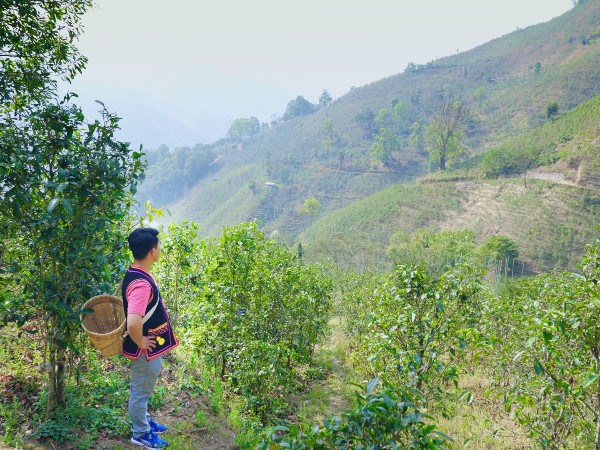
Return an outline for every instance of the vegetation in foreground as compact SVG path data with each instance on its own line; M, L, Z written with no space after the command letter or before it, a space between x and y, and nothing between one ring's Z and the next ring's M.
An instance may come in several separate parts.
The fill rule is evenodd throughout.
M600 241L589 247L580 272L509 279L489 284L481 266L454 264L435 275L420 265L398 265L388 273L353 275L307 265L298 255L265 238L252 223L227 229L219 241L201 240L193 223L170 227L163 235L164 258L157 273L184 344L169 360L161 383L150 405L172 427L171 441L174 448L228 448L406 448L456 448L467 445L477 448L518 448L517 444L535 448L597 448L600 383L600 331L598 323ZM69 350L66 406L46 417L47 386L35 368L40 364L46 337L41 322L34 320L20 326L2 326L2 360L7 362L0 381L3 397L0 405L2 442L16 448L121 448L129 435L125 406L127 386L126 366L120 358L98 360L82 335ZM335 390L331 380L343 372L346 381L357 380L355 388ZM327 351L330 332L338 332L338 343ZM307 414L310 402L321 405ZM325 386L331 392L318 393Z

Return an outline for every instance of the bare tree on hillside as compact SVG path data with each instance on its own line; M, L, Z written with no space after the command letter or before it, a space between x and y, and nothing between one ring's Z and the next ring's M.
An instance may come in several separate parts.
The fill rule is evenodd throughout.
M445 170L448 162L462 154L465 149L463 142L464 136L469 123L472 119L472 115L469 109L461 103L457 101L454 102L444 101L432 115L426 128L426 142L430 160L439 170Z

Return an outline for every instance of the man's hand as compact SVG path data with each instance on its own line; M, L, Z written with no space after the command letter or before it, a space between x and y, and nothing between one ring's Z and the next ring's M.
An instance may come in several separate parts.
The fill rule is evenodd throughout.
M142 339L142 345L138 345L140 349L145 350L153 350L156 345L156 340L154 336L143 336Z
M127 319L127 329L131 338L141 350L152 350L156 345L156 338L153 336L143 336L142 333L143 333L142 316L137 314L128 314Z

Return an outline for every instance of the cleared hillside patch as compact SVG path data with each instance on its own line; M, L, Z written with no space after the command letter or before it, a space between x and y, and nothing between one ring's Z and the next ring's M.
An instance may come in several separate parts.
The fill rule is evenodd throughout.
M493 235L507 235L519 245L521 267L516 267L515 272L534 272L556 268L573 269L584 250L584 245L595 236L595 228L600 216L600 197L597 192L575 187L559 185L549 181L529 180L526 188L522 179L487 181L434 182L426 184L392 186L366 199L334 212L313 224L301 238L308 258L336 261L339 266L362 270L374 270L385 259L390 236L396 231L410 232L422 228L459 230L467 228L474 230L478 243Z

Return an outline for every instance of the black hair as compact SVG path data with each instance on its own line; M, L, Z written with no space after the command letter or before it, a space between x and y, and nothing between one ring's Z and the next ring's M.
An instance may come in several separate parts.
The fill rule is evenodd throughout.
M151 249L156 247L159 241L158 238L159 231L153 228L139 228L130 233L128 239L129 247L135 259L143 259L147 256Z

